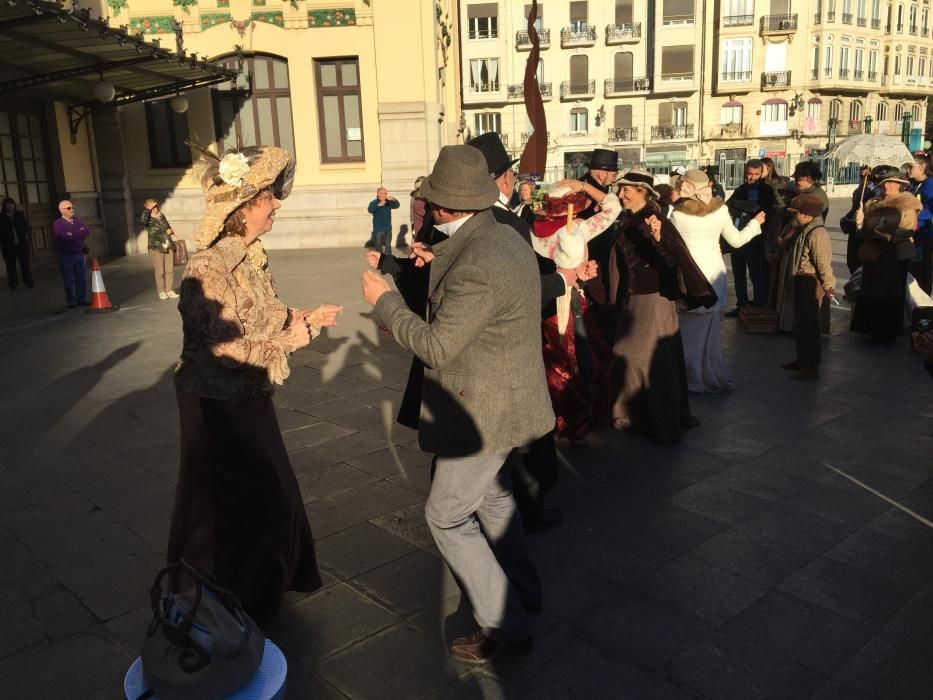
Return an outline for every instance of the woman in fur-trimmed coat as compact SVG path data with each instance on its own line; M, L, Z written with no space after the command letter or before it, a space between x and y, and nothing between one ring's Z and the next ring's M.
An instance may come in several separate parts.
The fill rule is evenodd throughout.
M721 311L727 297L726 269L720 247L720 236L733 248L739 248L761 234L765 215L762 211L740 231L734 225L723 201L713 197L711 186L705 173L691 169L682 179L680 195L669 218L680 233L692 257L716 292L717 301L713 306L679 311L679 319L687 370L688 387L691 392L714 393L733 388L733 379L722 352L720 340Z
M915 250L912 238L916 231L918 214L922 207L915 195L905 192L908 182L899 169L893 167L877 176L883 194L865 204L864 213L858 212L856 223L860 225L863 242L857 251L863 266L862 286L853 312L851 330L870 335L875 341L890 342L903 330L906 280L909 265L914 256Z

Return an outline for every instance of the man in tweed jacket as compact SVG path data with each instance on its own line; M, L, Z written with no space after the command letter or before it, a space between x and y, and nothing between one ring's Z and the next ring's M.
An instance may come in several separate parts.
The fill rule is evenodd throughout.
M497 223L489 209L499 197L481 152L465 145L443 147L433 171L421 185L421 193L429 202L438 228L450 237L432 249L427 319L418 318L376 272L363 273L364 298L374 305L375 315L401 345L426 363L419 431L420 446L437 455L431 490L425 507L426 519L440 551L471 602L480 630L472 636L455 640L450 652L462 660L483 662L505 647L527 648L531 633L527 612L536 612L541 606L540 580L529 558L511 490L508 452L550 431L555 423L547 389L539 336L541 283L533 251L507 227Z

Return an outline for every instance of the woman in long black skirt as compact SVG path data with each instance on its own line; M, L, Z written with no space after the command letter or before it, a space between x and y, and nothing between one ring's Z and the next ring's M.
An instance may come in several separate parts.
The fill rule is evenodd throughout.
M284 445L271 398L274 385L289 377L288 355L311 342L322 327L334 325L340 306L324 305L313 310L290 308L279 301L260 237L271 230L280 202L289 192L295 163L282 148L258 147L199 162L207 206L195 238L204 249L192 256L182 281L179 308L183 321L183 349L175 374L181 429L181 463L168 547L169 563L183 558L215 576L221 585L232 590L259 624L268 623L276 614L286 591L313 591L321 586L310 529L296 479Z

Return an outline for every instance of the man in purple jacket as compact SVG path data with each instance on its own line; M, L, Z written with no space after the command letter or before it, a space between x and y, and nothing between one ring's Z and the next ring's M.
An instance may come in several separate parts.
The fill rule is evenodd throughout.
M84 223L74 215L74 206L70 200L62 200L58 206L61 216L53 223L53 233L58 243L59 265L65 288L68 307L83 306L89 305L87 298L87 269L85 259L85 239L90 235L90 231Z

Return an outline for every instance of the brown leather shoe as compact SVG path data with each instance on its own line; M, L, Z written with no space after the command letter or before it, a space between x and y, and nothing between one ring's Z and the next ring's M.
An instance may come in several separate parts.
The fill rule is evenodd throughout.
M471 636L454 639L451 648L451 655L460 660L470 663L485 663L502 653L508 653L523 654L531 651L533 644L531 636L518 642L499 642L484 635L482 631L478 631Z

